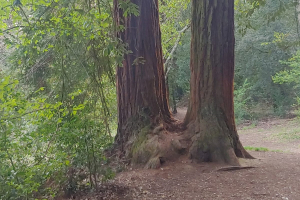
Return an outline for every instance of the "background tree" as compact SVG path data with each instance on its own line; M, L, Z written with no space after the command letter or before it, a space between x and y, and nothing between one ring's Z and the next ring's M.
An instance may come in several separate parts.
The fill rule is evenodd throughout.
M281 1L266 1L265 5L254 11L251 16L247 18L249 25L246 32L236 31L236 52L235 85L236 97L241 100L235 101L236 106L236 116L239 122L244 119L253 120L269 116L279 116L283 117L287 115L295 102L293 98L296 91L291 87L284 85L274 84L271 77L286 67L278 60L285 60L292 56L298 48L299 42L297 31L297 16L295 12L295 6L294 1L289 0ZM238 24L245 24L244 19L237 13L241 10L237 10L236 20Z

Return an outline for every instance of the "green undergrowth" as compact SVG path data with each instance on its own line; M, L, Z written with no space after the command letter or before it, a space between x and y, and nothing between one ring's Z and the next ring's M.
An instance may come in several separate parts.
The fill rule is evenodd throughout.
M106 133L107 126L104 122L95 117L97 113L92 113L94 102L85 101L81 103L70 105L68 101L59 101L59 97L55 103L46 99L42 94L38 97L28 98L24 92L20 87L18 81L14 80L9 77L1 77L0 73L0 189L0 199L52 199L63 194L61 193L73 194L82 189L91 189L95 187L113 176L113 172L106 165L108 161L103 151L112 144L113 139L110 135ZM71 94L69 99L76 101L81 92ZM35 92L40 94L43 88Z

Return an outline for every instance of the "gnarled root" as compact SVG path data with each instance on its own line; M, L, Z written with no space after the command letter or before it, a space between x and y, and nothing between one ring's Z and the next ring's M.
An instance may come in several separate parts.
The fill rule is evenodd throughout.
M177 159L182 154L186 153L187 147L186 142L182 141L182 136L175 133L171 133L163 129L161 124L153 129L146 127L141 130L138 135L131 138L128 146L131 146L127 150L127 157L131 158L131 165L141 165L146 167L144 168L160 168L161 164L167 161L172 161Z

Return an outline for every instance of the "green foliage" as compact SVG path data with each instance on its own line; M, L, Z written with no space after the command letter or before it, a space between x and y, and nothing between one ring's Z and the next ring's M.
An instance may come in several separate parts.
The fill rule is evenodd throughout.
M64 115L66 114L64 109L59 109L61 104L59 103L53 105L45 103L45 99L40 98L35 99L31 102L27 102L25 95L17 90L17 81L10 82L9 77L4 77L0 83L0 92L1 96L0 101L1 105L0 126L1 131L0 140L1 144L0 157L1 166L0 170L1 184L0 190L1 198L8 199L28 198L32 193L37 191L45 181L56 169L60 170L63 166L60 159L55 159L50 161L50 166L46 160L40 160L46 151L45 146L47 139L49 133L40 134L37 130L41 120L54 121L54 114L59 114Z
M300 71L300 51L297 51L295 55L291 58L286 61L280 61L280 63L281 63L288 66L288 67L281 71L277 73L273 76L273 79L274 83L275 83L291 86L293 87L295 91L294 93L294 97L296 101L295 108L296 106L296 113L299 117L300 115L300 111L299 107L300 103L299 93L300 83L299 79Z
M237 25L238 29L237 29L240 34L245 35L248 28L249 29L253 29L254 27L252 26L250 17L252 16L255 11L266 4L266 0L252 0L248 1L240 0L235 0L235 15L238 20L237 21Z
M177 0L168 0L166 1L160 1L160 17L162 37L162 44L163 52L165 60L165 72L168 80L169 94L169 98L173 97L172 98L171 105L174 106L177 100L180 100L189 90L189 79L190 75L189 68L189 60L190 52L189 54L190 44L190 33L189 29L190 25L190 1L188 0L181 1Z
M165 1L160 1L160 20L161 24L162 40L162 44L164 56L166 58L168 57L176 41L179 34L181 34L178 32L184 28L184 27L190 23L190 1L188 0L163 0Z
M243 0L235 0L235 15L237 27L237 32L244 36L249 29L257 30L256 29L263 24L264 25L269 25L270 23L280 19L280 17L284 15L284 13L291 10L292 7L297 3L293 0L272 0L274 1L268 0L249 0L245 1ZM260 12L259 19L253 20L258 12ZM261 24L259 26L257 22Z
M275 76L273 76L273 81L276 83L283 84L285 83L290 84L294 83L296 88L297 88L300 86L300 82L299 78L300 74L300 51L297 51L295 55L287 61L280 61L280 63L289 66L286 69L275 74Z
M293 98L295 91L292 87L285 85L274 84L272 77L273 76L284 69L284 64L278 61L288 59L293 53L298 44L297 21L290 19L295 19L295 8L293 2L288 0L284 0L284 5L279 1L266 1L265 5L254 11L248 19L251 23L253 29L249 29L244 33L236 33L236 54L235 79L236 89L242 88L245 81L247 78L249 86L245 92L247 93L247 109L252 110L264 108L268 108L268 112L264 109L264 113L270 113L268 114L283 116L290 111L294 102ZM254 118L265 116L262 112L261 114L255 111L251 114L253 119ZM277 10L276 17L271 20L267 17L273 15ZM239 21L238 14L236 20ZM239 112L238 108L235 112Z
M187 32L182 38L182 45L178 46L177 50L173 56L174 56L169 64L171 67L170 72L168 75L169 93L171 99L172 96L172 102L170 99L170 103L173 107L176 102L181 100L184 96L188 94L190 89L190 56L190 32Z
M1 199L24 199L41 197L46 198L54 197L59 191L68 190L76 191L84 179L88 180L82 187L98 184L101 179L100 174L105 174L104 179L111 177L112 173L106 172L105 168L100 167L108 161L104 156L103 152L113 141L111 136L105 134L106 128L105 123L98 120L89 115L91 111L90 103L87 101L82 104L70 107L64 106L62 102L52 103L47 103L47 98L39 97L28 99L16 81L12 81L9 77L0 78L0 108L1 112L0 117L0 142L1 146L0 153L0 189ZM87 179L87 173L91 175L89 179Z
M22 199L39 198L50 199L58 195L63 191L67 194L75 193L78 189L95 187L102 181L113 177L114 172L105 165L108 161L103 152L112 144L117 125L116 118L116 96L114 79L115 75L115 67L122 61L125 50L125 45L120 43L114 36L114 30L123 28L114 26L111 10L112 3L108 1L63 0L47 1L42 0L36 1L10 1L0 0L0 34L11 55L2 61L7 66L1 75L0 92L1 149L0 154L0 199ZM127 8L127 14L138 14L135 4L124 2L118 6ZM10 79L6 74L12 74Z
M132 14L135 16L138 16L139 14L139 9L137 5L132 3L131 2L130 0L126 0L124 1L119 1L119 9L120 7L123 11L123 15L126 17L127 17Z
M249 102L250 98L248 94L247 93L250 87L251 87L247 79L246 79L242 86L239 88L235 88L234 95L234 107L235 115L238 125L242 120L249 119L247 120L252 119L251 114L251 112L248 105L249 105Z

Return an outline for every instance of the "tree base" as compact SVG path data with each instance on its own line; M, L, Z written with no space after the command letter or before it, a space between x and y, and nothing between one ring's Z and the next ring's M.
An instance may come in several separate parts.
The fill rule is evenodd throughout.
M187 147L188 149L187 141L180 135L176 133L171 133L164 129L163 125L161 124L153 129L148 126L144 127L137 136L131 137L128 143L128 147L130 147L126 149L126 157L130 158L132 165L136 165L140 166L141 165L148 169L159 168L164 162L169 161L175 161L179 157L187 153Z
M209 116L205 115L206 117L201 119L201 123L197 119L190 123L188 127L187 132L191 137L191 144L189 150L189 155L190 159L196 160L198 162L217 162L231 165L232 166L240 166L238 158L243 158L254 159L243 147L239 139L235 128L231 129L226 125L225 121L219 120L216 116L212 117L214 115Z
M189 158L197 161L198 162L215 162L227 164L234 166L240 166L238 159L235 153L233 148L228 141L224 140L224 138L220 137L208 137L203 134L196 134L192 139L192 144L189 150Z
M131 133L126 143L123 143L123 154L132 166L143 167L148 169L159 168L165 161L174 161L185 155L189 158L197 162L215 162L227 164L233 166L240 166L238 158L253 158L243 147L239 140L238 136L235 130L230 130L222 120L212 120L217 118L213 117L206 120L202 118L201 123L197 120L196 120L189 124L186 130L184 131L177 127L172 129L170 123L158 123L158 120L155 124L160 124L155 127L151 126L151 122L147 120L137 126L137 123L132 123L132 126L127 126L126 132Z

